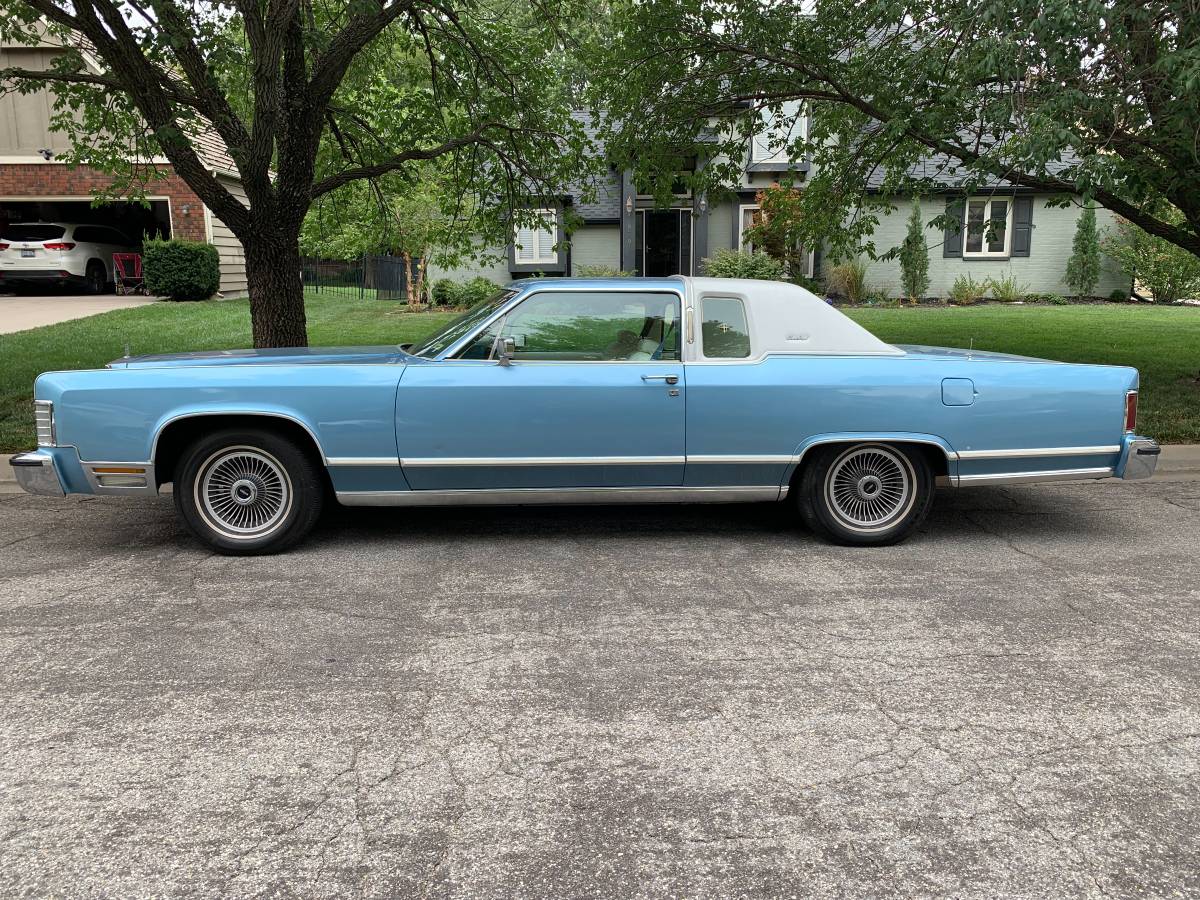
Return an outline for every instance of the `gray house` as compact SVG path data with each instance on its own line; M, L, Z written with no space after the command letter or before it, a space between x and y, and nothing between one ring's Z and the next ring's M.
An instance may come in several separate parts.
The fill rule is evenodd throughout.
M756 193L787 174L801 187L810 170L809 160L791 160L779 147L799 135L779 129L806 129L807 119L786 108L779 123L765 118L747 151L739 182L718 200L681 189L668 208L658 207L651 196L639 193L630 172L610 168L587 199L581 186L538 210L544 228L518 228L509 246L484 248L474 261L450 270L430 266L430 277L463 280L480 275L500 283L537 273L547 276L576 276L583 267L601 266L645 276L702 275L702 261L718 249L754 250L744 234L758 211ZM968 225L960 232L926 233L930 248L930 296L945 296L956 277L967 273L977 280L1011 275L1031 292L1071 293L1063 278L1080 210L1077 205L1066 209L1046 207L1048 197L1000 182L985 196L964 199L947 181L945 191L921 200L926 222L951 210ZM902 242L911 208L906 203L882 218L873 237L877 251L884 251ZM894 260L869 263L867 278L871 285L895 296L900 293L899 262ZM1130 279L1105 257L1097 295L1130 289ZM822 252L817 248L807 254L808 275L820 277ZM1101 232L1112 223L1112 213L1098 208L1096 222ZM583 222L568 233L567 219ZM920 165L940 171L934 159Z

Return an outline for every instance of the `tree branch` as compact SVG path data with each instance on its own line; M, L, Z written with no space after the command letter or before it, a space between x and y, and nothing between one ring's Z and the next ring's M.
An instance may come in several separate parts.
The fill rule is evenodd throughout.
M314 199L353 181L364 179L376 178L402 168L410 162L431 160L471 145L482 142L485 131L498 126L492 123L483 125L471 133L445 142L433 148L408 150L376 164L359 166L339 172L320 181L313 185L310 196Z

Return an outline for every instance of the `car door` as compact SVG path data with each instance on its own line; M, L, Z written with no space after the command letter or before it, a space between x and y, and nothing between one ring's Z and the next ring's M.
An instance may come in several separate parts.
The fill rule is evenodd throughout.
M477 335L454 358L407 366L399 385L396 416L398 449L407 481L414 490L537 489L679 486L684 475L684 372L680 358L681 295L676 291L546 289L532 293ZM512 341L510 359L496 359L495 337Z

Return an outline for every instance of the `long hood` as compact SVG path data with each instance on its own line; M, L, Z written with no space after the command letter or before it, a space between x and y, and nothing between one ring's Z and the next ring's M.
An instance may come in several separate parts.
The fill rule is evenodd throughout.
M121 358L110 363L109 368L159 368L238 365L315 365L384 363L400 361L408 356L395 345L387 346L371 346L320 348L292 348L195 351L169 354L155 354Z

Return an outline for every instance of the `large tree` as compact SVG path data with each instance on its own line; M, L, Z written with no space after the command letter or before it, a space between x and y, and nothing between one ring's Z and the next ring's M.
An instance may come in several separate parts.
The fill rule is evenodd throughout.
M165 156L175 171L243 243L256 347L306 344L303 298L299 275L299 234L312 203L357 181L409 173L433 159L453 181L455 191L473 202L472 228L499 239L529 199L557 192L578 169L584 144L563 85L561 23L570 0L513 8L481 0L244 0L8 0L0 11L0 38L32 45L50 38L68 48L48 71L0 68L0 90L54 90L58 111L56 122L75 142L69 161L90 164L121 175L130 193L160 173L149 160ZM206 165L196 146L215 131L235 161L248 201L246 207Z
M697 153L717 156L699 180L728 182L744 159L745 141L759 114L793 118L797 100L812 114L810 131L794 130L786 140L797 157L814 161L805 193L805 227L844 246L867 244L879 211L897 200L951 184L967 192L1005 182L1051 195L1066 204L1072 194L1100 203L1148 232L1200 256L1200 16L1194 0L949 0L775 0L658 0L648 3L630 1L620 10L614 38L598 47L597 105L608 110L610 150L661 186L670 184L681 157ZM712 134L697 130L715 114L730 124ZM721 150L734 158L727 166L719 163ZM758 112L730 119L750 107Z

